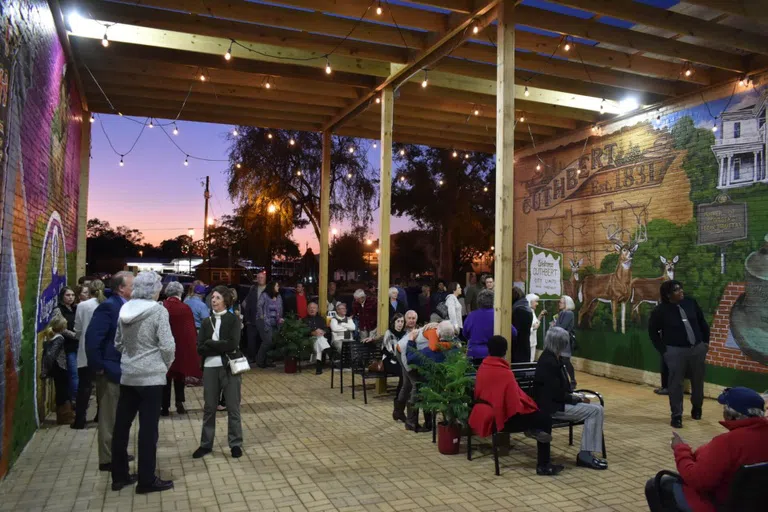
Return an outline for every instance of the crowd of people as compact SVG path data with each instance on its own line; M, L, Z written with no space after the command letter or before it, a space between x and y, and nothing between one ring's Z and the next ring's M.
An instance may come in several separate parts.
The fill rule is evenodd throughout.
M240 412L242 375L232 372L230 362L244 356L258 368L274 367L268 355L288 311L305 321L314 345L311 358L319 375L329 360L342 351L345 343L379 343L384 354L379 370L398 377L391 416L411 432L432 431L432 414L419 421L418 389L425 379L419 368L428 360L438 364L463 345L476 370L474 405L468 423L476 434L485 436L493 432L523 432L538 443L536 474L554 476L565 468L551 461L550 450L552 422L572 421L585 423L575 465L605 471L609 463L597 455L603 448L604 410L576 389L576 376L571 360L576 345L574 300L566 294L559 299L557 312L547 329L543 325L548 312L539 307L540 298L513 287L513 319L505 336L494 335L494 277L471 275L467 287L439 280L434 287L424 284L417 296L399 280L388 290L389 316L386 328L377 326L377 297L373 286L354 290L350 306L337 296L337 283L329 283L327 312L307 296L302 284L296 286L291 303L286 305L278 283L260 273L240 303L236 289L196 281L187 288L175 281L162 285L159 274L119 272L112 277L108 291L101 280L81 279L77 288L62 288L54 315L42 334L44 346L41 376L54 382L57 423L85 429L90 396L95 386L99 469L111 472L114 491L135 483L137 494L171 489L174 482L161 479L155 473L159 417L170 415L172 393L177 414L186 414L185 385L202 383L204 403L200 442L192 457L201 458L213 451L216 412L227 411L228 443L233 459L243 455L243 433ZM654 492L668 494L681 510L710 510L700 505L714 493L719 500L737 468L744 464L768 460L768 452L748 449L750 445L767 446L768 423L764 418L764 400L755 391L736 387L720 396L728 432L695 452L676 435L671 443L682 479L664 481ZM710 330L696 301L685 297L681 282L665 281L660 288L661 302L649 319L649 337L669 370L664 393L668 393L673 427L682 428L683 378L691 378L692 419L702 418L704 367ZM510 349L512 363L534 363L539 332L543 332L543 342L530 395L521 390L505 356ZM130 475L127 450L130 428L139 414L138 474ZM727 463L723 461L726 442L730 444Z

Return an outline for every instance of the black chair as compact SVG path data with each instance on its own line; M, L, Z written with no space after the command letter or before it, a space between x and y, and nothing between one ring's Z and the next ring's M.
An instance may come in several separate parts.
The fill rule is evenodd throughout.
M741 466L735 474L730 486L728 499L724 505L717 509L721 512L757 512L765 510L765 500L764 493L768 485L768 462ZM682 482L682 477L678 474L664 469L647 482L645 488L645 494L651 512L680 512L675 501L670 487L666 482ZM664 477L669 477L665 481Z
M339 352L334 348L332 352L334 356L331 362L331 380L330 387L334 388L334 377L337 367L340 374L340 393L343 394L343 370L346 368L351 368L351 347L354 341L350 340L351 341L343 341L341 351Z
M355 374L360 375L362 379L362 384L364 396L364 402L367 406L367 392L366 379L377 378L386 378L391 375L385 371L379 372L370 371L369 368L374 361L381 361L383 358L383 352L380 343L374 342L368 343L356 343L351 345L352 377L352 397L355 398Z

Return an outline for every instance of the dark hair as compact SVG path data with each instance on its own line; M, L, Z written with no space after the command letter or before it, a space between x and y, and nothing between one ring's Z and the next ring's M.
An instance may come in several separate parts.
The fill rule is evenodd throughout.
M396 321L399 319L403 319L404 322L404 315L400 313L395 313L397 314L393 315L392 319L390 320L389 329L392 332L396 331L395 330L394 326Z
M232 305L233 298L230 290L227 286L223 285L218 285L211 290L211 295L214 293L218 293L222 296L226 309L230 308Z
M456 289L459 287L459 283L457 282L450 282L447 287L447 291L451 294L455 293Z
M508 347L508 342L506 338L498 335L494 335L487 341L488 352L490 356L499 357L503 357L506 355Z
M485 284L488 279L493 279L493 275L491 274L487 274L483 276L482 279L483 284Z
M669 303L669 298L672 293L675 286L681 286L682 288L682 283L676 280L669 280L662 283L660 287L660 294L662 302Z
M81 285L83 285L86 281L90 281L90 278L87 276L81 276L78 280L78 284Z
M278 290L277 292L277 287L279 283L276 281L272 281L268 283L267 284L264 293L267 293L269 297L274 298L278 296L279 292Z
M516 286L513 289L512 294L513 302L525 297L525 293L524 292L520 287Z
M446 281L443 279L437 279L436 281L436 285L439 285L441 283L444 285L446 285Z
M63 303L64 296L68 290L73 292L75 296L75 300L77 300L77 298L78 294L71 288L67 286L64 286L60 291L58 297L59 304Z

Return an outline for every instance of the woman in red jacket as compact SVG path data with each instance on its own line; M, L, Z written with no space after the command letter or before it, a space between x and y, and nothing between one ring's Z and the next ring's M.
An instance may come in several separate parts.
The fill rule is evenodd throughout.
M551 476L558 474L565 467L550 463L550 449L552 420L550 416L539 411L535 402L518 385L509 364L504 357L507 351L508 343L503 336L493 336L487 341L488 355L478 369L475 386L475 404L469 417L469 425L476 434L482 437L490 436L494 430L498 432L524 432L526 436L537 440L537 474Z
M183 285L177 282L169 282L166 288L166 294L167 298L163 303L169 314L169 320L176 347L175 358L168 372L166 385L163 391L161 416L170 416L171 388L172 383L175 393L176 413L185 414L186 410L184 406L185 398L185 380L187 376L201 377L201 365L197 351L197 333L192 312L189 306L180 301L183 294Z

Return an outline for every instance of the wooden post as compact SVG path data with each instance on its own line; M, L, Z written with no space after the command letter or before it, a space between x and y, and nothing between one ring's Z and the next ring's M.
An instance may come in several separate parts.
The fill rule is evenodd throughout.
M514 137L515 115L514 101L515 85L515 55L514 2L506 1L500 6L497 33L497 59L496 166L495 217L495 255L494 334L507 337L509 344L507 358L511 360L512 349L511 343L513 270L514 264L513 229L514 197Z
M78 202L77 229L76 272L76 276L73 276L75 280L87 274L87 220L88 222L87 210L89 190L89 179L91 132L90 113L84 110L82 113L81 130L80 151L80 168Z
M388 326L389 306L390 268L390 231L391 197L392 152L393 134L394 98L394 89L390 86L382 90L381 101L381 137L380 144L381 150L380 173L380 200L379 215L380 221L378 271L378 295L377 334L385 334ZM376 388L378 393L386 392L386 379L379 379Z
M332 135L330 131L324 131L322 138L322 159L321 178L320 233L319 291L319 314L324 318L327 314L328 309L327 305L329 274L329 260L330 198L330 179L331 167Z

